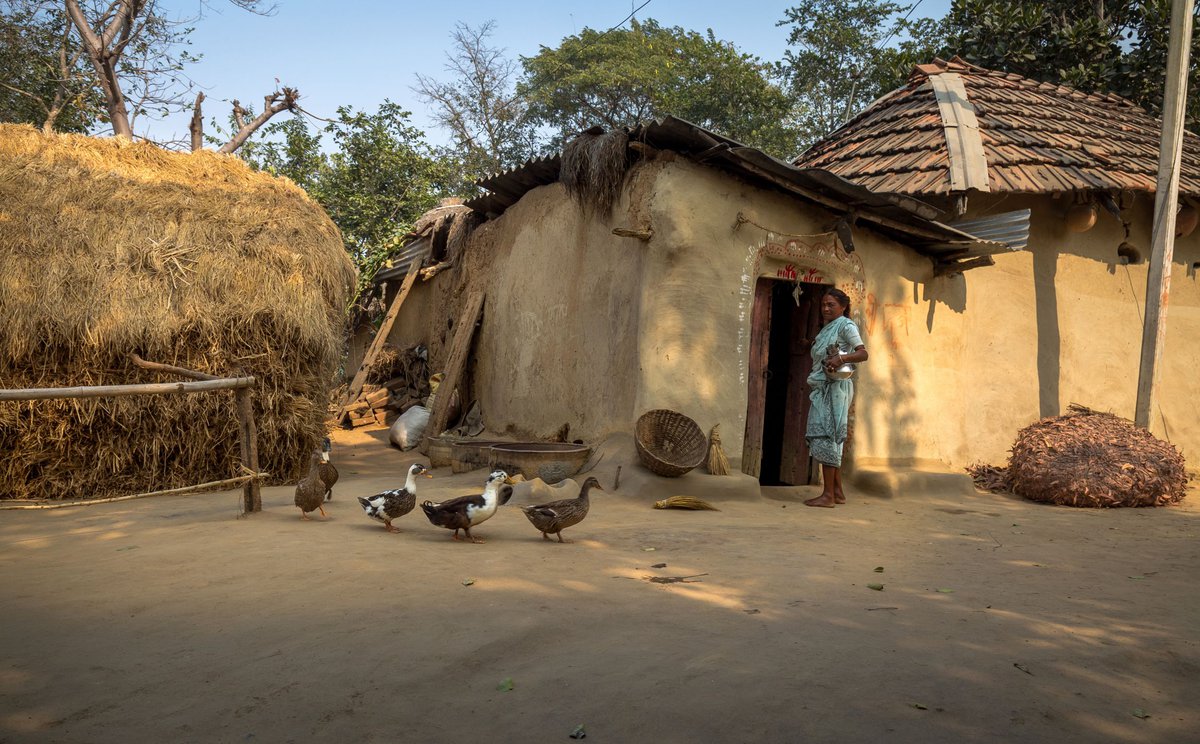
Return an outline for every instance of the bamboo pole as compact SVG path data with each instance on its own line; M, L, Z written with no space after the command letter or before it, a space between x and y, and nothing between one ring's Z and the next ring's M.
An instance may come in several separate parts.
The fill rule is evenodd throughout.
M1139 427L1148 428L1151 411L1155 406L1162 350L1164 345L1181 166L1187 86L1194 6L1194 0L1175 0L1172 5L1158 176L1157 180L1141 350L1134 421Z
M151 362L145 360L135 353L128 355L136 366L146 369L174 374L198 380L213 380L222 379L216 376L194 370L161 363Z
M50 388L0 389L0 401L15 401L129 396L134 395L172 394L202 392L218 390L247 388L255 384L255 377L225 378L192 382L160 383Z
M269 473L263 472L257 472L253 474L172 489L115 497L68 502L39 503L27 504L0 504L0 510L39 509L52 509L76 506L83 506L102 503L110 503L145 498L154 496L186 494L202 490L221 489L237 486L250 481L256 483L260 480L269 477Z

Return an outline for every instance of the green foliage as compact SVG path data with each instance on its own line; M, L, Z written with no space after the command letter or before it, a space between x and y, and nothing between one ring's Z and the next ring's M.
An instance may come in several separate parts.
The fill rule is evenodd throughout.
M1171 0L954 0L948 19L951 46L964 58L983 67L1012 72L1042 81L1066 84L1087 92L1112 93L1128 98L1155 116L1160 114L1164 92ZM1188 127L1200 132L1200 34L1193 34L1187 112ZM1200 28L1200 6L1196 7L1195 23Z
M454 161L436 157L424 140L424 134L409 123L410 114L388 100L373 114L340 107L336 119L321 130L312 130L304 119L298 117L267 125L261 132L264 138L246 144L239 154L255 167L292 179L321 204L341 231L345 246L360 273L360 293L385 259L401 245L416 219L446 196L453 194L462 186ZM328 143L331 152L322 149Z
M776 64L776 71L796 105L796 125L806 146L830 133L881 95L903 83L915 64L929 61L941 49L945 34L944 23L928 19L909 19L912 7L885 0L815 0L805 5L786 9L784 18L776 25L790 26L789 46L783 61Z
M574 134L598 124L609 130L671 114L746 144L785 155L795 150L795 136L785 123L791 105L781 90L769 80L770 68L754 56L741 53L730 43L717 39L710 30L704 35L678 27L664 28L652 19L644 22L633 21L630 28L601 32L586 27L580 34L565 38L557 48L542 47L537 55L522 59L525 72L517 90L528 99L532 120L554 132L555 147Z
M103 101L93 84L91 70L80 51L78 41L69 31L69 25L61 6L49 10L44 4L28 0L0 0L0 122L27 123L43 128L50 118L52 128L64 132L86 132L103 114Z

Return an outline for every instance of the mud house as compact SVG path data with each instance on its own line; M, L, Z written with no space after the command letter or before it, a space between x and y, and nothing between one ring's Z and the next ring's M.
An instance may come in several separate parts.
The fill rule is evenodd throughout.
M927 282L911 276L877 293L867 309L867 331L875 344L863 387L873 384L894 403L888 417L863 421L862 436L868 439L898 428L905 433L884 450L860 447L862 455L929 458L959 466L977 460L1002 463L1015 431L1036 418L1058 414L1073 402L1133 418L1161 124L1123 98L1095 95L972 66L957 59L919 66L905 86L890 93L798 158L795 165L825 169L875 191L910 196L939 208L968 230L972 220L1014 210L1029 210L1031 230L1026 250L994 254L994 267ZM1160 389L1151 429L1180 447L1193 471L1200 460L1200 236L1196 226L1200 195L1200 138L1188 132L1184 140L1179 207Z
M630 432L639 414L654 408L678 409L706 428L719 423L730 458L766 482L807 483L811 471L803 436L810 340L818 324L817 301L825 286L841 286L852 298L854 315L866 332L873 359L861 368L851 458L864 467L925 459L944 467L961 464L971 450L961 388L941 388L961 359L963 305L967 302L961 272L984 272L987 255L1012 251L1008 242L983 240L937 221L938 212L908 197L883 196L819 170L797 168L682 121L669 118L625 132L587 132L555 158L536 161L483 182L487 195L441 212L483 222L458 241L438 236L455 221L432 216L406 257L381 277L396 286L413 259L433 265L408 295L389 338L397 346L427 343L433 365L445 364L460 308L477 292L485 301L463 388L464 399L480 401L487 429L500 434L548 438L566 422L574 436L594 441L612 433ZM927 301L929 316L906 327L884 315L887 306ZM928 336L922 358L912 356L913 337ZM1005 237L1021 245L1019 218Z

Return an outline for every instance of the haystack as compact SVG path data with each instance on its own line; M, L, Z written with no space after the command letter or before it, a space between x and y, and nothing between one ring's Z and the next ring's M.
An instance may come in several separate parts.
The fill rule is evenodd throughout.
M1161 506L1177 502L1184 497L1188 480L1184 459L1175 447L1125 419L1073 405L1065 415L1043 419L1020 431L1013 447L1007 474L1008 484L1014 493L1036 501L1083 507Z
M279 481L299 478L322 431L326 401L340 350L345 307L356 276L335 226L316 203L291 182L253 171L237 158L208 152L172 153L148 144L70 135L45 135L27 126L0 125L0 342L0 381L8 388L117 384L178 380L134 367L129 355L219 375L251 374L259 380L254 395L261 466ZM177 487L238 474L239 452L233 395L224 393L0 403L0 498L85 498Z

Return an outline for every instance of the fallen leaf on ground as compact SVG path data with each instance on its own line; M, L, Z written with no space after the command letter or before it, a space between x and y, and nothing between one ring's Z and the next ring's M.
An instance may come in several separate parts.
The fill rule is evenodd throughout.
M881 573L885 571L883 566L878 566L873 569L873 571L877 573Z
M652 547L645 547L641 549L645 552L652 552L656 550L656 548Z
M511 691L514 687L513 678L505 678L497 685L497 690L502 691Z
M955 590L948 588L937 588L936 591L940 593L954 593Z
M651 568L663 568L667 567L667 563L659 563L655 564L652 564Z
M1140 575L1136 575L1138 576L1128 576L1129 579L1138 580L1143 580L1147 577Z
M927 706L919 703L910 703L910 706L916 709L921 710L928 710Z
M575 739L581 739L586 738L586 732L583 725L579 724L570 734L570 738Z
M1147 719L1152 716L1140 708L1134 709L1130 714L1140 719Z
M1013 665L1014 667L1023 672L1032 676L1032 672L1025 666L1019 663L1014 662Z
M867 584L867 588L878 591L882 591L884 589L884 585L880 583L870 583L872 584Z
M747 614L760 614L761 611L758 609L747 609L743 611Z
M471 578L467 578L462 580L462 582L461 582L463 586L470 586L474 584L475 580Z

